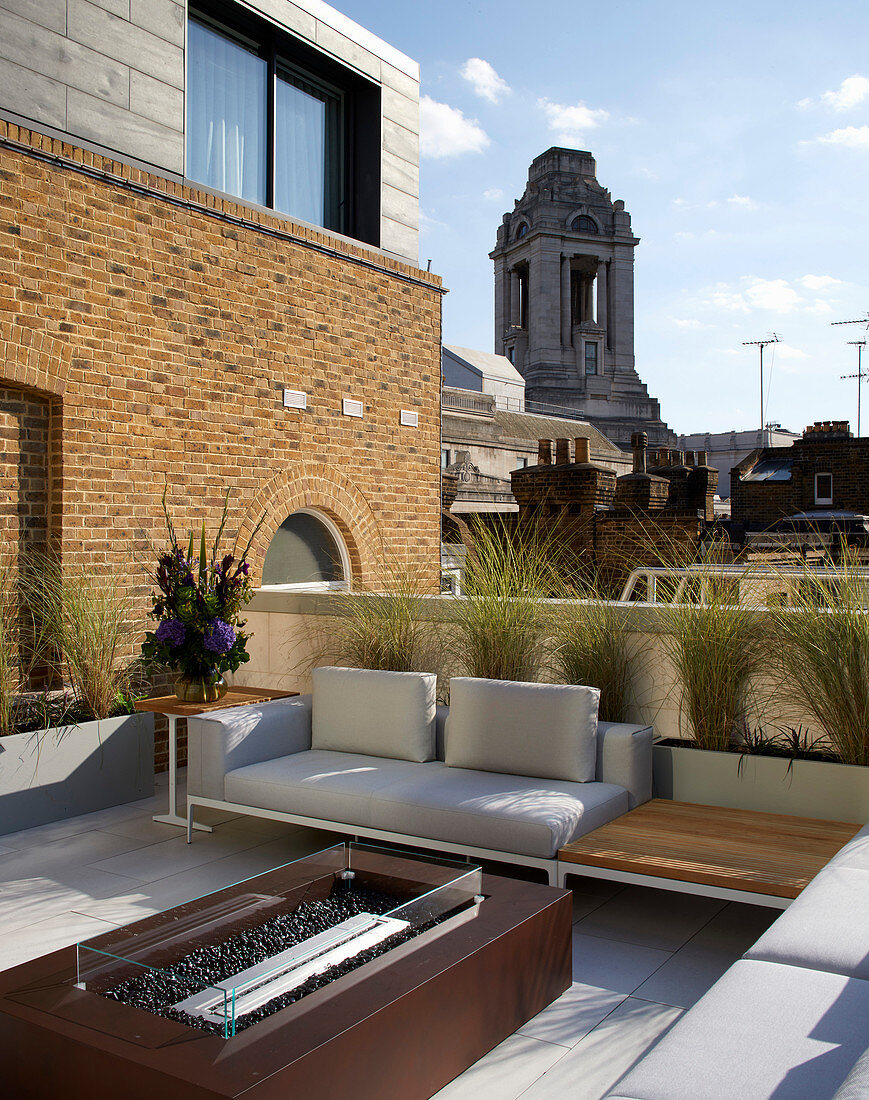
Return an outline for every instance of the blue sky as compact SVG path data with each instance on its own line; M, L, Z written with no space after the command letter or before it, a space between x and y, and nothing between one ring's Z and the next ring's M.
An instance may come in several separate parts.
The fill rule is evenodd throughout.
M636 236L636 354L638 371L676 432L721 431L759 426L757 349L740 346L775 330L783 341L764 355L768 385L766 417L797 431L816 419L856 419L856 383L838 378L857 369L857 349L846 344L867 334L862 326L831 327L830 321L863 317L869 310L867 173L869 164L869 3L740 0L724 5L633 0L596 6L564 2L337 0L336 7L418 61L422 71L421 262L429 260L449 289L444 308L444 342L493 349L492 264L488 258L502 215L522 193L531 159L554 144L588 149L596 156L599 182L627 204ZM869 385L862 431L869 435Z

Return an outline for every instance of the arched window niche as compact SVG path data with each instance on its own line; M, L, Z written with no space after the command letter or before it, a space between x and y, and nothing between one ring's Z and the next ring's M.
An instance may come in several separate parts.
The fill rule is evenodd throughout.
M306 591L345 590L349 587L350 573L349 556L339 529L325 514L314 509L303 508L294 512L284 520L270 541L263 564L262 588L271 590Z
M573 220L571 227L573 231L589 234L598 234L599 230L598 226L592 218L586 215L580 215Z

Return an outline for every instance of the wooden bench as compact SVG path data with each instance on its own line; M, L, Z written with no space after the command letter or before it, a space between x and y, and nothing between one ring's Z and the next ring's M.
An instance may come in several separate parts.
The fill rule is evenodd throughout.
M567 875L578 874L785 909L826 863L857 831L861 825L655 799L569 844L558 852L558 884L563 886Z

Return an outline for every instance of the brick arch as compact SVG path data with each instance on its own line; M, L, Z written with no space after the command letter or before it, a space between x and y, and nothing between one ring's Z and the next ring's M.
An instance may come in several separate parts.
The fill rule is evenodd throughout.
M259 582L266 551L274 534L288 516L302 507L317 509L327 515L340 531L348 552L353 581L368 581L377 574L378 562L383 560L382 540L372 508L362 491L348 478L335 468L315 463L300 462L293 464L272 478L256 495L246 511L237 536L236 546L239 551L247 542L260 519L262 523L251 544L254 582Z
M72 355L72 343L49 332L36 330L14 323L10 336L3 347L4 352L0 365L0 381L37 390L59 397L64 393Z

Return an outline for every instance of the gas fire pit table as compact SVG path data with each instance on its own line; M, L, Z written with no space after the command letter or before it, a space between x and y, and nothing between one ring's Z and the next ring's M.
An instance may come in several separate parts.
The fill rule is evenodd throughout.
M571 983L571 896L566 890L484 875L478 867L362 845L341 844L194 901L0 973L0 1073L4 1094L18 1098L122 1096L127 1100L307 1097L376 1100L427 1098L558 997Z

